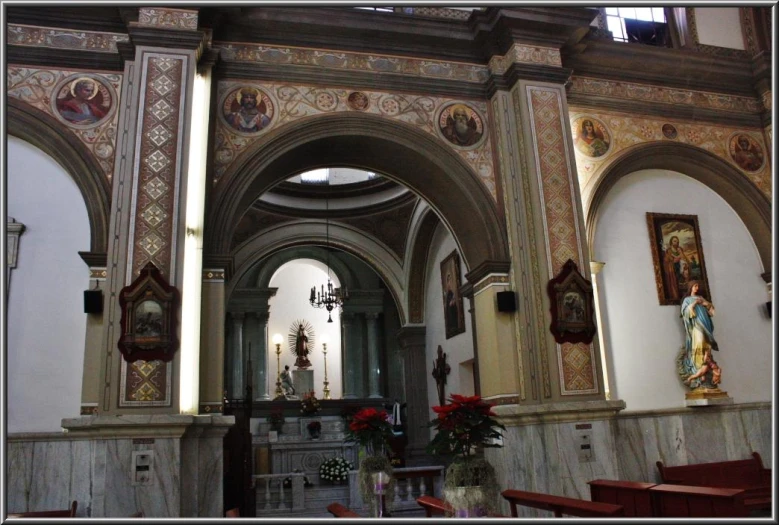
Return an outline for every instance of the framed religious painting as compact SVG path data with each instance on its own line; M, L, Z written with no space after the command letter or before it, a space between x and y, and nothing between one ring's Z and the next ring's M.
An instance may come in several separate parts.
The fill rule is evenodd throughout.
M694 281L699 283L699 293L707 299L711 300L708 281L697 216L646 212L657 292L660 305L680 305L682 300L687 294L690 283Z
M150 361L154 360L171 361L179 347L177 332L178 309L180 304L179 291L174 287L169 285L159 270L153 263L149 262L142 269L138 277L132 283L121 290L119 301L121 309L121 335L117 346L126 361L131 362L139 360Z
M446 339L453 337L465 331L465 326L463 305L463 301L460 292L461 281L460 276L460 265L459 256L456 250L442 260L440 267L441 272L442 294L443 299L445 328Z
M550 301L552 320L550 330L554 336L557 343L591 343L596 331L594 309L594 299L591 282L584 278L578 270L577 266L570 258L565 264L558 275L549 281L547 289Z

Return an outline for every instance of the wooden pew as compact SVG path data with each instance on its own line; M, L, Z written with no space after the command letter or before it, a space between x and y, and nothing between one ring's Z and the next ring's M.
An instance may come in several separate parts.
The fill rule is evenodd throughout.
M438 498L424 495L416 499L417 503L424 509L427 517L441 516L452 517L456 511L446 502ZM487 517L508 517L501 514L489 512Z
M693 518L705 517L728 518L749 516L749 511L744 504L745 490L735 489L664 484L660 484L647 489L652 495L655 517L689 517Z
M622 481L598 479L590 481L591 500L595 502L609 503L623 506L625 517L654 517L652 498L652 494L647 490L657 484L629 481Z
M358 514L339 503L335 502L327 506L327 510L336 518L359 518L362 517Z
M20 513L9 513L8 518L46 518L69 517L75 517L77 508L77 501L73 501L68 509L47 511L35 511Z
M751 459L685 465L669 467L664 465L662 461L656 462L663 483L670 484L739 489L745 490L745 505L749 510L762 509L770 509L772 496L771 483L771 469L764 468L760 454L753 451Z
M622 506L615 504L596 502L560 496L509 489L502 492L502 496L508 501L511 507L511 517L518 517L517 505L527 506L544 510L552 511L557 518L566 515L582 517L621 517L625 514Z

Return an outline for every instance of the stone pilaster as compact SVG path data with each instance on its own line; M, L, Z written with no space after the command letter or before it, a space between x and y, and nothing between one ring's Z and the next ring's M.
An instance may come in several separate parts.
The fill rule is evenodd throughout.
M231 345L228 350L231 355L231 361L229 370L230 378L230 397L234 399L243 399L245 394L244 389L244 370L246 359L244 352L244 336L243 331L245 316L244 312L229 312L230 321Z
M199 396L199 410L200 414L221 413L225 388L224 368L225 364L225 343L226 337L224 320L226 315L225 308L225 283L228 265L223 262L206 260L203 271L202 303L201 310L201 338Z
M381 398L380 387L381 372L380 368L379 351L378 324L378 314L374 313L367 313L365 317L366 321L368 358L368 398Z
M100 393L100 357L102 352L101 337L103 330L103 312L86 315L86 326L85 351L82 380L82 386L80 415L92 415L98 412ZM89 289L103 292L106 281L106 253L79 252L79 254L89 267Z
M353 328L355 324L355 318L354 314L346 312L342 312L340 316L342 327L342 357L343 399L354 399L358 397L357 392L358 392L356 380L357 376L355 353L359 352L359 346L353 342Z

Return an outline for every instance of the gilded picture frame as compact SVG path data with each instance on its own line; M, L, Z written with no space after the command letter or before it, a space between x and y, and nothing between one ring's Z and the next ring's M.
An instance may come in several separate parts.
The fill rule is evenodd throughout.
M456 250L444 258L440 264L441 276L442 294L444 311L445 331L446 339L453 337L465 331L465 327L463 301L460 291L461 284L460 271L460 262L459 255Z

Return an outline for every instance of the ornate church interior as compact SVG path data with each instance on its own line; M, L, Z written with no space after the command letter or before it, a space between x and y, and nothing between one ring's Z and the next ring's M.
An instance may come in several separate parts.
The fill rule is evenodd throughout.
M773 262L772 3L730 7L594 7L564 6L416 7L197 5L4 5L6 75L5 487L3 516L102 518L283 518L480 516L754 517L773 517ZM455 481L455 468L479 460L491 474L472 482Z

